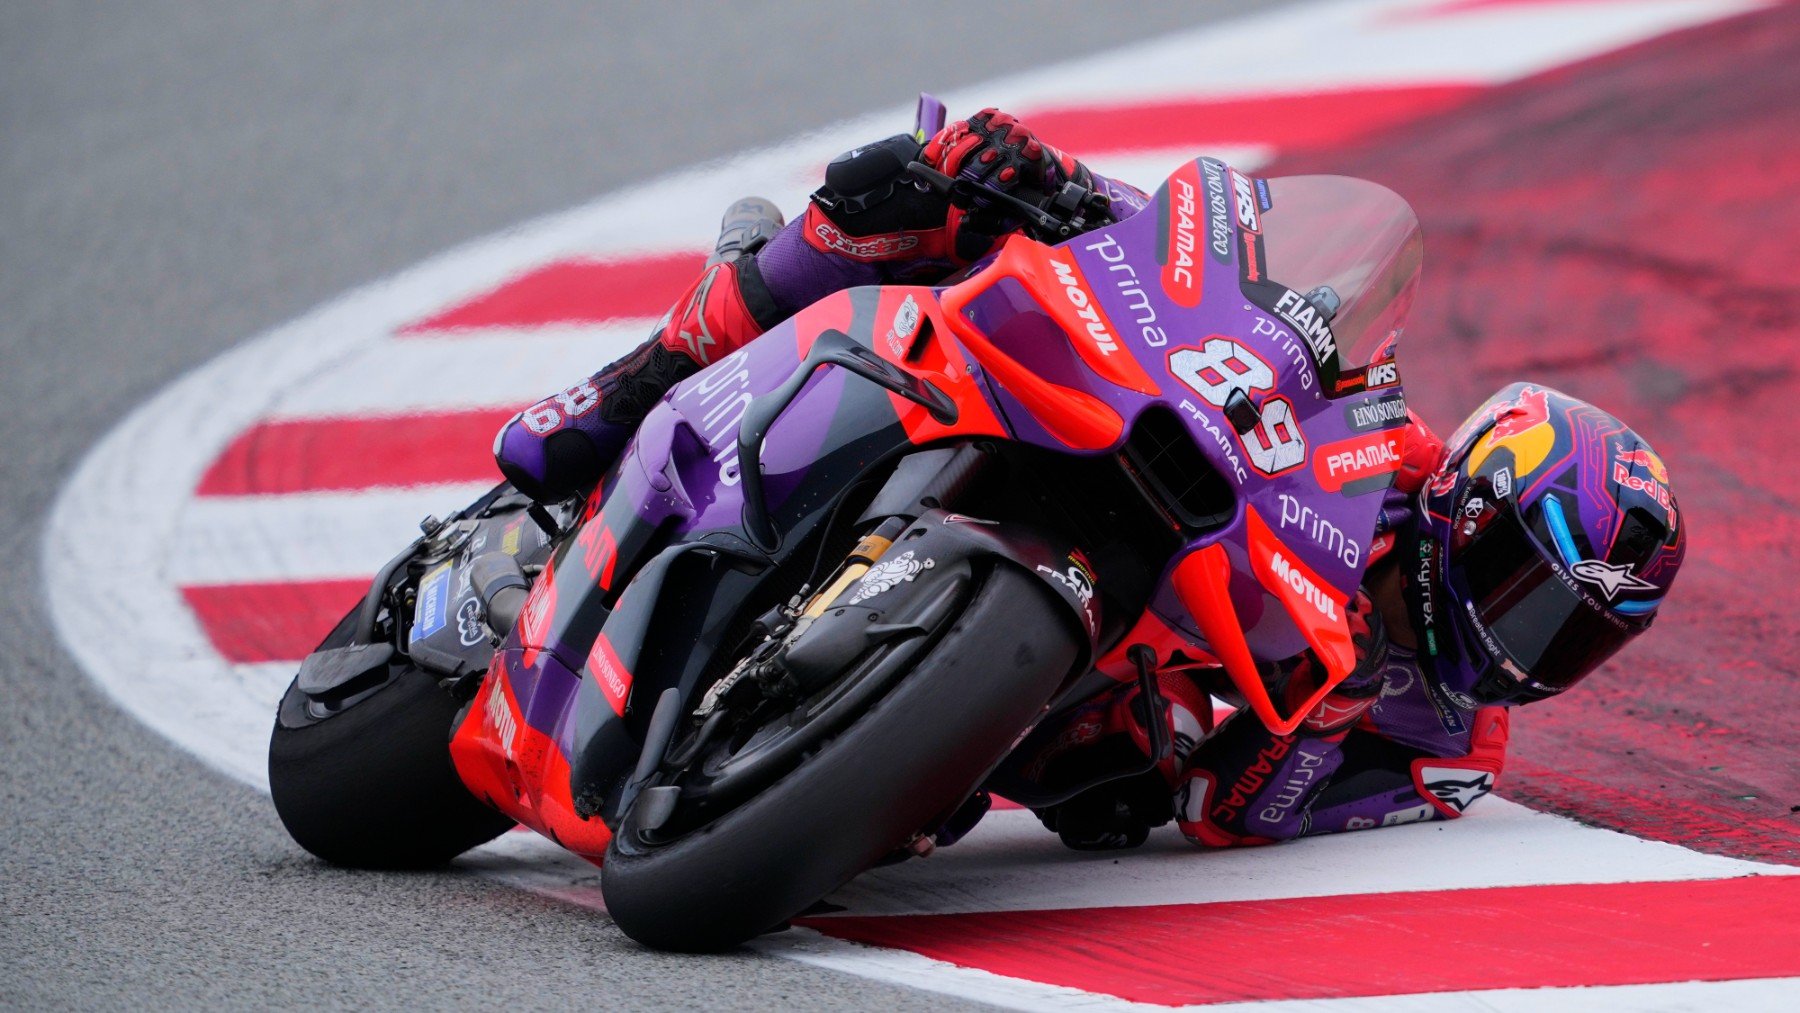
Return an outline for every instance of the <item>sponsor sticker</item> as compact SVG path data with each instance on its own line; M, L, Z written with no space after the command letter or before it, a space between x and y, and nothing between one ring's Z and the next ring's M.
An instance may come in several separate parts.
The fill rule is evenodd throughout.
M1101 354L1110 356L1119 351L1119 345L1111 322L1099 307L1080 269L1074 264L1072 252L1065 251L1060 255L1054 255L1048 260L1064 297L1080 322L1080 331Z
M603 633L596 639L587 659L588 667L593 673L604 697L615 714L623 716L633 678L617 655L607 636Z
M1647 448L1639 446L1631 450L1615 452L1610 477L1620 488L1644 493L1664 510L1671 528L1676 527L1677 511L1668 484L1669 476L1666 467L1659 457Z
M1280 294L1275 298L1274 312L1291 326L1312 352L1315 364L1323 371L1329 363L1336 364L1338 357L1338 346L1325 314L1306 297L1287 288L1280 286Z
M1599 560L1586 559L1576 562L1569 570L1578 579L1599 588L1608 602L1613 601L1622 590L1638 591L1658 589L1656 585L1637 576L1628 564L1616 564Z
M904 358L909 344L919 331L922 317L921 310L914 296L909 292L895 312L891 326L886 335L889 348L896 359Z
M1084 244L1085 251L1096 255L1104 264L1105 277L1112 282L1117 298L1123 302L1123 308L1130 313L1132 322L1145 344L1152 348L1160 348L1167 344L1167 334L1158 323L1158 314L1140 281L1136 269L1127 257L1125 248L1108 233L1103 232L1091 241ZM1199 297L1198 276L1194 275L1195 288L1193 296L1197 303Z
M1505 466L1496 471L1492 477L1492 484L1496 497L1503 499L1510 497L1512 490L1512 474L1510 469Z
M1164 234L1158 251L1161 268L1160 280L1165 295L1179 306L1192 308L1201 302L1203 272L1198 258L1199 236L1202 214L1200 193L1201 183L1198 163L1189 163L1172 175L1167 184L1164 214Z
M1346 421L1355 432L1362 432L1403 424L1407 418L1407 405L1403 394L1396 392L1378 397L1365 399L1350 404L1345 407Z
M897 556L880 560L871 566L863 575L856 590L850 598L847 604L857 604L871 599L905 582L912 582L922 571L935 567L935 560L930 558L916 559L913 550L907 550Z
M1492 772L1449 767L1421 766L1417 776L1427 794L1441 803L1456 815L1463 813L1474 802L1491 791L1495 783Z
M1278 498L1280 506L1278 527L1283 530L1295 530L1341 561L1345 566L1354 570L1361 562L1363 551L1360 543L1298 497L1282 492Z
M1260 207L1256 193L1249 179L1233 169L1230 174L1232 180L1234 205L1236 220L1241 230L1253 233L1260 233Z
M918 246L919 238L913 235L887 235L858 238L847 235L826 219L820 217L814 225L813 233L825 248L852 259L863 261L875 261L895 258L912 250Z
M505 681L497 679L490 682L491 687L484 708L484 712L496 736L500 741L504 754L509 758L514 758L514 745L517 734L517 722L506 699Z
M487 630L482 617L480 605L474 597L464 598L457 611L457 620L460 644L466 647L473 646L487 638Z
M1230 213L1225 177L1228 170L1222 162L1209 158L1202 158L1198 162L1204 182L1205 202L1202 212L1206 219L1208 228L1206 245L1213 258L1224 265L1230 263L1232 247L1229 220Z
M447 626L450 601L450 584L453 566L449 563L445 563L431 571L421 580L415 611L414 620L409 640L415 642L435 634Z
M1330 492L1345 491L1353 495L1387 486L1387 476L1399 469L1402 459L1403 433L1380 431L1320 446L1313 456L1313 469L1320 486Z

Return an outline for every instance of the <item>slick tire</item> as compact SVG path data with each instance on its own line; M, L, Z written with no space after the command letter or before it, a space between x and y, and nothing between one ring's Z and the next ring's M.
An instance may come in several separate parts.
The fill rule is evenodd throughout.
M401 676L345 710L316 723L287 723L279 715L271 738L269 768L271 792L279 817L295 841L315 856L340 866L379 869L413 869L437 866L511 828L513 822L477 800L458 779L449 754L449 738L460 704L425 672L410 667ZM299 690L291 684L281 710L287 715Z
M897 686L787 776L711 824L668 844L649 846L615 837L602 866L602 889L608 913L628 936L655 949L689 952L719 951L778 927L889 854L972 792L998 763L1063 682L1080 652L1068 611L1041 583L1006 564L996 567L959 617Z

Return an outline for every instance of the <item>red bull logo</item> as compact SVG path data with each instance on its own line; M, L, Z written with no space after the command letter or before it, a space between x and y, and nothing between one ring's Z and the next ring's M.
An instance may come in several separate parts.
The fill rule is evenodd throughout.
M1630 468L1640 467L1646 469L1657 482L1667 484L1670 479L1665 465L1657 455L1646 447L1640 446L1631 450L1617 453L1614 461Z
M1503 403L1492 410L1493 426L1470 450L1467 468L1473 474L1493 452L1504 447L1512 453L1515 478L1521 479L1535 471L1551 453L1555 444L1556 432L1549 419L1548 392L1527 386L1520 394L1517 400Z
M1676 526L1677 512L1668 484L1668 470L1660 458L1647 448L1641 447L1616 453L1611 472L1612 481L1622 489L1640 492L1648 496L1664 509L1671 529Z

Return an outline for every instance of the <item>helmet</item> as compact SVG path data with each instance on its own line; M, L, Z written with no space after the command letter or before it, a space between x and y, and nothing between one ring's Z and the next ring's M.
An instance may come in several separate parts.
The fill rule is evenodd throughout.
M1665 465L1645 441L1616 418L1585 402L1540 385L1516 383L1498 392L1459 427L1446 444L1445 456L1425 490L1417 575L1425 603L1426 647L1434 653L1452 648L1473 678L1465 690L1476 704L1520 702L1552 696L1569 688L1651 624L1684 556L1685 538Z

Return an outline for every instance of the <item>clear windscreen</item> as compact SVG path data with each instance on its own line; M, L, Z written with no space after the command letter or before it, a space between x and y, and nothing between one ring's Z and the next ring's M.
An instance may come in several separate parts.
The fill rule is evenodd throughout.
M1338 304L1329 322L1345 371L1365 366L1391 333L1400 331L1410 307L1422 260L1423 243L1417 216L1403 198L1378 184L1356 178L1336 176L1298 176L1267 179L1270 206L1261 219L1267 278L1298 293L1312 293L1324 285L1334 294Z

